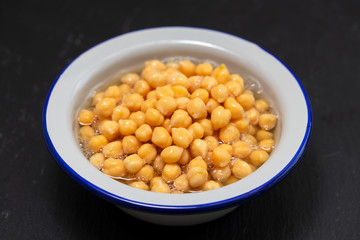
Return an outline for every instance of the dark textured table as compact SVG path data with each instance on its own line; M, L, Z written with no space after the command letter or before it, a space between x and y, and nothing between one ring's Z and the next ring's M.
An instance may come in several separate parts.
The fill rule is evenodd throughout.
M0 3L0 101L1 107L0 130L0 239L148 239L151 235L158 239L344 239L360 239L360 106L359 102L360 78L360 1L184 1L148 1L117 1L92 4L87 1L50 1L46 5L29 1ZM311 99L314 121L313 133L308 149L299 164L282 182L258 197L244 203L233 212L213 222L185 228L160 226L146 223L128 216L113 205L93 195L78 185L60 169L48 151L42 135L41 117L43 104L50 86L62 69L82 52L100 42L126 32L145 28L170 25L193 26L214 29L240 36L256 43L273 53L289 66L302 82Z

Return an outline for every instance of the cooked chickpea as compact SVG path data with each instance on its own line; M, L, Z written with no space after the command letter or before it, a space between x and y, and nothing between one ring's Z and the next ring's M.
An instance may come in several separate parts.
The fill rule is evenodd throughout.
M157 100L156 95L156 90L154 90L150 91L146 96L146 99L153 99Z
M96 114L97 114L102 118L106 118L111 116L114 108L116 107L116 100L112 98L104 98L96 104L95 109Z
M224 167L215 167L215 168L211 170L211 174L212 178L216 180L221 182L225 182L231 175L231 169L229 165L228 165Z
M122 95L123 95L127 94L131 92L131 88L130 85L126 84L121 84L119 87L120 91L121 89Z
M213 70L213 66L208 62L205 62L198 64L195 69L195 73L198 75L203 76L210 76Z
M189 85L190 85L189 87L189 91L192 92L199 88L200 88L201 82L203 78L202 76L192 76L188 78Z
M108 142L107 138L103 135L96 135L91 138L89 142L89 148L94 152L100 152L100 151Z
M187 109L187 105L190 100L189 98L185 97L179 97L181 98L177 98L175 99L177 104L177 109L185 110Z
M261 165L266 161L268 160L269 156L269 155L266 151L262 150L254 150L249 156L250 162L256 166L260 166Z
M170 126L171 122L171 119L167 118L166 118L161 126L165 128L170 134L171 132L171 124Z
M170 125L175 128L184 127L182 128L187 128L192 122L192 120L187 111L183 111L185 110L178 109L177 111L176 109L171 117L171 120Z
M232 156L228 151L226 148L219 146L215 148L214 149L211 156L211 160L214 165L214 166L219 167L224 167L228 165Z
M170 146L163 149L160 155L162 159L165 163L175 163L179 161L183 153L183 149L182 147L174 146Z
M212 71L212 76L221 84L222 84L226 83L229 79L230 74L225 64L221 64L219 67L215 68L213 72Z
M203 89L198 89L196 90L192 93L190 98L192 99L199 98L206 104L209 99L209 92L207 90Z
M82 109L78 115L78 121L80 125L91 125L93 121L95 116L93 112L85 109Z
M169 116L175 111L177 107L177 103L175 99L173 97L169 96L164 96L159 99L156 104L156 109L160 111L164 116Z
M166 96L174 97L174 92L171 85L168 84L168 85L157 87L155 91L155 95L157 99L159 99L163 97L168 97Z
M225 143L233 142L237 140L239 140L240 136L240 132L236 127L234 124L230 123L229 124L222 128L220 130L219 136L220 140L224 142Z
M145 190L149 190L149 186L145 183L141 181L135 181L133 182L132 182L128 185L130 186L138 189Z
M146 61L145 63L145 67L152 66L159 70L165 70L166 68L166 66L160 61L156 59L152 59L154 60Z
M162 159L160 155L157 155L153 163L153 167L154 169L157 173L161 173L161 170L162 172L164 165L165 167L165 163Z
M144 97L145 96L147 95L151 88L148 82L144 80L140 80L136 82L134 86L134 92L139 94Z
M137 126L138 127L144 124L145 124L145 113L141 111L136 111L138 112L134 112L130 114L129 119L135 122Z
M203 140L205 140L208 146L208 150L210 151L214 151L212 150L219 145L219 139L215 138L217 137L212 136L208 136Z
M225 185L228 185L236 182L240 179L238 178L233 175L232 175L225 181Z
M199 139L195 139L190 145L190 152L192 157L195 157L200 156L204 159L206 157L208 149L207 147L207 143L203 140Z
M163 178L165 182L171 181L175 179L181 174L181 170L180 166L176 163L166 163L163 169L162 174L162 178Z
M148 83L149 83L151 87L155 88L161 86L163 86L167 84L167 81L164 75L159 71L155 71L157 70L149 72L143 77Z
M242 141L238 141L233 144L233 155L234 157L244 159L248 157L252 151L251 145L246 142Z
M201 189L204 191L207 191L216 189L222 187L222 184L213 180L211 180L206 182L202 185Z
M250 120L247 118L242 118L244 119L237 120L235 121L235 125L241 133L242 132L246 132L248 129L250 124Z
M112 115L111 117L113 121L119 121L121 119L128 119L130 115L130 110L126 107L127 106L122 104L117 106L113 109Z
M254 125L249 125L247 131L247 133L251 135L255 135L255 134L257 130L256 126L255 128Z
M250 166L247 162L243 161L244 160L236 159L232 168L232 171L233 175L240 179L245 177L252 173L252 170Z
M191 187L190 188L189 182L187 178L187 175L185 174L183 174L181 175L174 180L174 184L173 184L175 188L175 189L179 190L183 192L187 192L189 191Z
M184 128L172 128L171 131L172 139L174 143L178 146L186 149L193 140L193 134L188 129Z
M101 153L97 153L93 155L92 155L89 160L92 165L96 168L100 170L103 166L105 159L104 155Z
M119 159L109 158L104 161L103 166L102 172L113 177L124 177L126 173L126 170L124 166L123 160Z
M159 126L163 123L164 119L164 117L157 109L153 108L148 108L145 114L145 122L151 126L154 127Z
M226 86L222 84L218 84L220 85L214 86L211 90L211 97L219 103L223 103L228 97L229 96L228 91Z
M214 131L213 124L212 126L212 121L208 119L201 119L197 121L204 129L204 134L205 138L207 136L212 136Z
M199 139L203 138L204 134L205 131L203 126L200 123L196 122L192 124L188 127L188 131L192 134L194 140L195 139Z
M260 141L258 145L260 149L265 151L269 153L274 149L275 143L273 139L265 139L261 141Z
M253 125L256 125L258 123L260 114L259 111L254 108L250 108L252 109L247 110L245 113L247 117Z
M194 98L189 101L187 105L187 110L190 116L191 116L195 119L203 118L204 116L207 112L206 106L204 102L199 98Z
M261 114L259 118L259 123L258 123L260 127L264 130L271 130L275 127L277 119L276 115L269 113L264 113L266 114Z
M137 124L132 120L128 119L120 119L118 123L119 123L119 130L121 135L125 136L129 135L133 135L135 132L137 128Z
M114 140L119 134L119 125L116 121L104 120L99 123L98 128L102 135L103 135L110 141Z
M235 81L229 81L225 84L226 88L227 86L228 92L232 97L236 97L243 92L243 86L237 82Z
M138 179L144 182L148 182L153 178L154 174L154 168L150 165L144 165L138 172L137 170L136 176Z
M150 98L146 99L142 104L141 107L141 111L145 113L147 110L147 109L151 108L155 108L156 106L156 102L157 102L156 98Z
M124 162L124 166L128 173L134 174L138 172L145 164L145 161L136 154L132 154L124 159L123 164Z
M83 140L89 141L91 137L95 135L95 133L94 129L90 126L84 126L80 128L79 131L80 138Z
M168 62L164 65L168 68L166 69L178 69L180 65L178 62L172 62L174 61L170 62Z
M244 110L242 106L232 97L229 97L225 100L224 105L225 109L228 109L230 111L231 115L231 119L238 119L242 118L243 114L244 114Z
M206 171L208 168L207 163L203 160L201 156L197 156L199 157L196 157L190 161L188 165L188 169L190 169L196 167L200 167L205 169Z
M236 98L236 99L242 106L245 110L246 110L250 109L253 105L255 101L255 99L253 93L251 91L247 90Z
M103 99L105 94L103 93L105 92L99 92L95 94L93 98L92 105L93 106L94 106L98 103Z
M261 113L262 113L268 110L269 109L269 105L265 100L261 99L257 100L254 103L254 107Z
M193 188L199 187L200 186L205 183L208 179L208 172L206 169L199 167L194 167L190 169L189 170L186 175L190 186Z
M144 99L140 94L136 93L132 93L134 94L127 95L124 100L124 102L130 111L134 112L135 111L139 111L141 108L142 103L144 102Z
M214 128L214 130L217 130L224 127L225 126L229 123L231 118L231 114L230 110L224 108L223 106L218 106L211 114L211 122Z
M206 91L210 92L210 90L214 87L219 84L217 80L214 77L206 76L201 80L200 85L200 87L204 90L208 90Z
M188 164L189 160L190 162L190 154L188 149L184 149L182 154L180 158L177 163L181 165L185 165Z
M166 79L168 84L175 85L180 85L186 87L184 88L189 88L190 84L187 77L183 74L179 72L175 72L170 74L166 77Z
M210 98L206 104L206 106L208 113L210 113L211 114L215 108L216 108L221 105L215 100L211 98Z
M155 184L151 187L151 191L155 192L164 193L170 193L170 189L168 185L164 182L163 181L161 182L157 182L159 183Z
M117 102L121 101L122 97L122 93L120 88L118 86L114 85L112 86L110 86L105 90L104 95L105 98L114 98L116 101Z
M135 132L135 136L142 142L147 142L151 139L152 135L152 129L148 124L144 124L137 128L137 130Z
M231 74L229 77L229 81L234 81L238 83L242 88L243 90L244 88L244 81L242 77L240 75L236 74Z
M114 141L109 143L104 146L102 152L105 156L105 157L110 158L108 157L116 158L120 158L123 154L122 145L120 141Z
M273 133L270 132L265 130L260 129L260 131L259 129L256 133L256 139L259 141L261 141L265 139L269 139L273 138Z
M159 147L164 149L165 148L171 146L172 142L172 138L169 133L165 128L161 127L155 127L153 131L152 137L151 140L153 143Z
M194 75L195 73L195 68L196 68L195 64L188 60L181 60L183 61L179 61L179 70L188 77Z
M257 140L256 139L253 135L245 133L246 134L242 134L241 139L243 141L248 143L253 146L255 146L257 144Z
M188 98L190 96L190 92L189 94L188 89L183 86L179 85L174 85L176 86L172 86L172 89L174 93L173 97L177 98L181 98L183 97Z
M124 153L127 154L136 153L138 150L141 144L140 142L136 137L132 135L129 135L124 137L122 142L123 148Z
M149 164L150 163L154 161L157 155L157 151L154 145L149 143L147 143L140 146L137 153L139 156L140 157L145 160L145 162Z
M129 74L125 74L121 79L121 82L130 86L132 86L137 82L139 81L140 77L138 74L134 73L127 73Z

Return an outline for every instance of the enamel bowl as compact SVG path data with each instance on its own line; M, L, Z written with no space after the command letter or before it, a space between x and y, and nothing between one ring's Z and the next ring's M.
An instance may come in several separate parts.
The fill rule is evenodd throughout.
M288 174L295 166L303 154L309 140L312 124L311 110L309 100L300 82L294 75L281 61L259 46L239 37L216 31L205 29L182 27L164 27L136 31L118 36L97 45L83 53L67 66L60 74L52 86L45 102L43 114L43 130L47 145L54 158L64 171L78 183L94 194L113 203L127 213L135 217L151 223L169 225L191 225L207 222L223 216L233 210L241 203L271 188ZM217 63L225 63L231 73L238 73L243 76L246 82L261 86L265 94L277 110L279 118L276 134L276 147L268 160L258 169L247 177L227 186L206 192L182 194L165 194L139 190L113 180L93 167L84 156L78 143L76 131L76 117L79 110L92 92L104 83L104 81L120 69L133 69L141 66L146 60L157 59L161 60L179 56L211 61Z

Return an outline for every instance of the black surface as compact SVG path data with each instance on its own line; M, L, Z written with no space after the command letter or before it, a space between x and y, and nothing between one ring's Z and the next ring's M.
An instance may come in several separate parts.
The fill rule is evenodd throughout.
M360 111L358 98L360 87L360 1L184 1L116 1L91 4L87 1L50 1L46 5L32 2L0 2L0 102L1 106L0 131L0 239L134 239L154 237L164 239L360 239L360 164L359 137ZM139 29L167 25L195 26L214 29L237 35L256 43L273 53L289 66L302 82L311 100L314 119L313 134L307 151L295 170L280 183L260 196L243 204L232 213L210 223L184 228L158 226L137 220L118 210L114 205L96 197L82 188L63 172L49 154L42 134L41 117L44 100L53 81L66 65L82 52L100 42L117 35Z

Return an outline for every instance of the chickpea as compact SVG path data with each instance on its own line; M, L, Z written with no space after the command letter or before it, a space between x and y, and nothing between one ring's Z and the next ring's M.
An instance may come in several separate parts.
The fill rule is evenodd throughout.
M193 135L188 129L184 128L172 128L171 131L172 139L174 143L178 146L186 149L193 140Z
M199 88L200 88L201 82L203 78L202 76L192 76L188 78L189 85L190 85L189 87L189 91L192 92Z
M138 189L145 190L149 190L149 186L145 183L141 181L135 181L133 182L132 182L128 185L130 186Z
M197 121L204 129L204 134L205 138L207 136L212 136L214 131L213 124L212 126L212 121L208 119L201 119Z
M184 88L189 88L190 84L187 77L183 74L179 72L175 72L170 74L165 78L167 79L167 83L173 85L180 85L186 87Z
M224 127L225 126L229 123L231 118L231 114L230 110L223 108L225 107L219 106L211 113L211 122L214 128L214 130L217 130Z
M206 76L201 80L200 87L203 89L208 91L209 93L210 91L213 87L214 87L219 84L217 80L214 77Z
M229 77L229 81L234 81L238 83L242 88L243 90L244 88L244 81L242 77L240 75L236 74L231 74Z
M154 59L155 60L146 61L145 63L145 67L152 66L159 70L165 70L166 68L166 67L161 61Z
M191 95L191 99L200 98L205 104L209 99L209 92L207 90L203 89L198 89L194 91Z
M206 106L204 102L199 98L195 98L195 99L190 100L187 105L187 110L191 117L192 116L194 119L203 118L204 114L208 113L207 112Z
M161 126L165 128L170 134L171 132L171 124L170 126L171 120L168 118L166 118Z
M139 111L141 108L141 106L144 101L143 97L140 94L136 93L132 93L134 94L127 95L124 100L124 102L130 111L134 112L135 111Z
M150 181L150 185L151 189L154 185L165 183L163 179L159 176L157 176L153 177Z
M163 149L160 155L162 159L165 163L174 163L178 162L182 155L184 150L182 147L174 146L170 146Z
M183 61L179 61L179 70L188 77L189 77L195 74L195 69L196 67L191 61L187 60L181 60Z
M190 161L188 166L188 170L195 167L200 167L205 169L206 171L208 168L208 167L207 163L203 160L201 156L197 156L199 157L196 157Z
M214 148L214 149L211 156L211 160L215 167L223 167L227 166L230 162L230 160L232 156L228 151L226 148L218 146L219 147Z
M242 134L241 139L243 141L248 143L253 146L254 146L258 143L257 142L256 138L252 135L245 133L246 134Z
M119 126L117 122L108 120L104 120L100 122L98 126L99 129L103 136L104 135L107 139L107 140L111 141L118 137L119 133Z
M271 130L275 127L277 118L276 115L269 113L264 113L266 114L262 114L259 118L259 126L264 130Z
M255 101L255 99L252 92L248 90L247 90L236 98L236 99L242 106L245 110L251 109Z
M146 99L153 99L157 100L156 95L156 90L154 90L150 91L146 96Z
M269 153L274 149L275 143L273 139L265 139L261 141L260 141L258 145L260 149L265 151Z
M104 155L101 153L97 153L93 155L92 155L89 160L92 165L96 168L100 170L103 166L105 159Z
M136 82L134 86L134 92L139 94L140 95L144 97L145 96L148 94L151 88L148 82L144 80L140 80Z
M124 137L122 142L123 148L124 153L127 154L136 153L138 150L141 144L140 142L136 137L132 135L129 135Z
M215 100L211 98L210 98L206 104L206 106L208 113L210 113L211 114L215 108L216 108L221 105Z
M147 124L142 124L135 132L135 136L142 142L147 142L151 139L152 135L152 128Z
M220 140L221 140L226 143L235 142L233 141L239 140L240 136L240 132L236 127L234 124L230 123L224 127L220 129L220 133L219 136Z
M174 92L171 85L168 84L168 85L157 87L155 91L155 95L157 99L159 99L163 97L168 97L166 96L174 97Z
M229 165L228 165L224 167L215 167L211 172L211 177L217 181L224 182L231 176L231 170Z
M188 127L188 131L192 134L194 140L195 139L199 139L203 138L204 134L205 131L203 126L200 123L196 122L192 124Z
M212 190L222 187L222 184L218 182L211 180L206 182L202 185L201 190L206 191Z
M207 143L203 140L199 139L195 139L190 145L190 152L192 157L195 157L200 156L204 159L206 157L208 148L207 147Z
M247 162L243 161L244 160L237 159L234 164L234 165L232 169L232 173L238 178L243 178L247 176L253 172L250 166Z
M243 114L244 114L244 110L242 106L232 97L229 97L225 100L224 105L225 109L228 109L230 111L231 115L231 119L238 119L242 118Z
M173 97L169 96L164 96L157 101L156 105L156 109L157 109L165 116L169 116L175 111L177 107L177 103L175 99Z
M121 135L125 136L129 135L133 135L137 129L137 125L133 120L127 119L120 119L119 122L119 130Z
M155 127L153 131L152 137L151 140L153 143L159 147L164 149L165 148L171 146L172 142L172 138L169 133L165 128L161 127Z
M262 150L254 150L249 156L249 158L250 162L256 166L260 166L261 165L266 161L268 160L269 156L269 155L266 151Z
M208 146L208 150L211 151L213 151L215 147L217 147L219 144L219 139L215 138L217 137L212 136L208 136L203 140L205 140Z
M256 139L259 141L261 141L265 139L271 139L273 138L273 134L271 132L264 130L261 129L257 131L256 134Z
M103 164L103 168L102 171L103 173L113 177L124 177L126 173L126 170L124 166L123 160L119 159L109 158L105 160Z
M124 159L123 164L124 162L124 166L128 173L134 174L138 172L145 164L145 161L136 154L132 154Z
M104 97L105 93L103 92L99 92L95 94L93 98L92 105L93 106L94 106L101 101Z
M161 172L163 169L165 165L165 163L162 159L160 155L157 155L154 161L153 166L154 170L158 173L162 173Z
M105 157L110 158L108 157L116 158L120 158L123 154L122 145L120 141L114 141L109 143L104 146L102 151L105 156Z
M152 108L148 108L145 114L145 122L149 125L153 127L159 126L163 123L164 119L164 117L159 111L159 110Z
M163 178L165 182L167 182L171 181L175 179L181 174L181 170L180 166L176 163L166 163L163 169L162 174L162 178Z
M163 181L161 182L157 182L159 183L155 184L151 187L151 191L155 192L164 193L170 193L170 189L168 185Z
M130 110L126 107L127 106L122 104L117 106L113 109L112 116L111 115L112 120L117 122L118 121L121 119L128 119L130 115Z
M233 155L234 157L244 159L248 157L252 151L251 145L246 142L242 141L238 141L233 144Z
M254 108L250 108L252 109L247 110L245 113L248 119L250 120L251 124L256 125L258 123L260 114L259 111Z
M189 160L190 162L190 154L188 149L184 149L183 152L183 153L177 163L181 165L185 165L188 164Z
M145 113L147 110L147 109L151 108L155 108L156 106L156 102L157 102L156 98L149 98L143 102L141 106L141 111Z
M214 86L211 90L211 97L219 103L223 103L228 97L229 96L228 91L226 86L222 84L218 84L220 85Z
M167 83L167 81L164 75L159 71L155 71L157 70L149 72L143 77L150 85L150 86L154 88L166 85Z
M219 147L223 148L229 153L232 155L233 151L233 149L232 145L228 144L220 144Z
M171 117L171 120L170 125L175 128L184 127L182 128L187 128L192 122L192 120L187 111L183 111L185 110L178 109L177 111L176 109Z
M213 70L213 66L209 63L207 62L203 62L205 63L201 63L196 66L195 71L196 75L205 76L210 76Z
M136 111L138 112L134 112L130 114L129 119L135 122L137 126L138 127L144 124L145 124L145 113L141 111Z
M83 111L82 109L78 115L78 121L80 125L91 125L94 120L95 115L94 114L93 112L85 109L83 109Z
M116 101L117 102L121 101L122 98L122 94L121 90L118 86L114 85L113 86L109 86L104 93L104 97L107 98L114 98Z
M248 118L245 118L235 121L235 125L238 129L240 132L244 132L247 131L250 125L250 120Z
M154 174L154 170L152 166L145 164L138 172L137 170L136 176L138 179L144 182L148 182L153 178Z
M89 141L91 137L95 135L95 132L93 128L89 126L84 126L80 128L79 131L80 138L84 140Z
M189 94L188 89L183 86L179 85L174 85L176 86L172 86L172 89L174 93L173 97L178 98L184 97L188 98L190 96L190 92Z
M107 138L103 135L96 135L91 138L89 142L89 148L94 152L100 152L102 149L108 142Z
M238 178L233 175L232 175L225 181L225 185L228 185L236 182L240 179Z
M114 108L116 107L116 100L112 98L103 98L101 101L96 104L95 109L95 113L99 115L100 118L104 118L103 119L111 116Z
M154 161L157 155L157 151L154 145L149 143L147 143L140 146L137 153L139 156L140 157L145 160L145 162L149 164L150 163Z
M228 92L232 97L236 97L244 91L242 90L244 90L242 85L235 81L229 81L225 84L226 88L227 86Z
M179 69L180 65L179 63L175 62L168 62L164 65L169 69Z
M189 98L185 97L179 97L181 98L177 98L175 99L177 104L177 109L185 110L187 109L187 105L190 100Z
M121 89L122 95L124 95L130 93L131 89L131 87L127 84L121 84L119 87L120 91Z
M125 74L121 79L121 82L130 86L132 86L137 82L139 81L140 77L138 74L134 73L127 73L129 74Z
M269 105L265 100L261 99L257 100L254 103L254 107L261 113L263 113L269 109Z
M174 180L174 184L173 184L175 188L176 189L184 192L188 192L190 189L189 180L188 182L187 175L185 174L183 174L181 175Z
M187 175L186 175L190 186L193 188L199 187L200 186L205 183L208 179L208 172L204 168L198 167L194 167L188 170Z
M213 72L212 71L212 76L221 84L222 84L226 83L229 79L230 74L225 64L221 64L219 67L215 68Z

